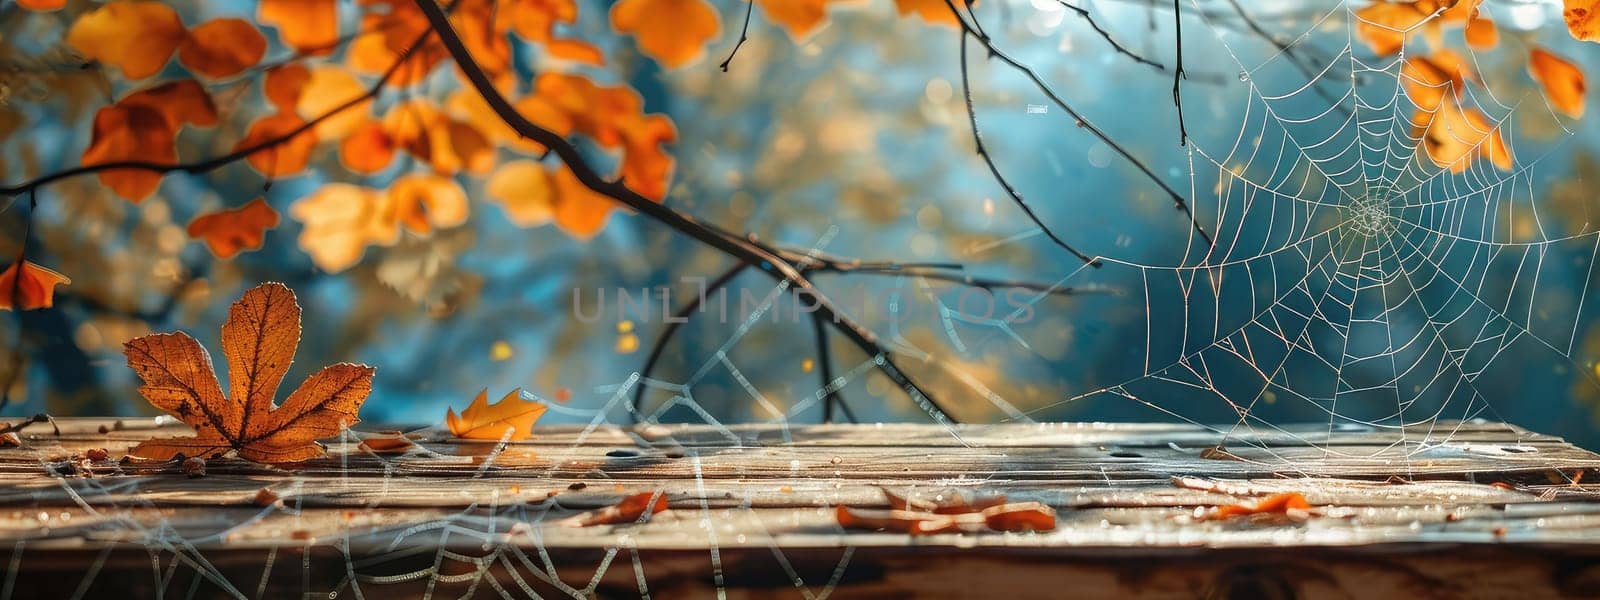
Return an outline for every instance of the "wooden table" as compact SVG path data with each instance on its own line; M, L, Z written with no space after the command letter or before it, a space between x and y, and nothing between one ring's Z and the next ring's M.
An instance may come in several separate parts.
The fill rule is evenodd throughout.
M1196 426L1157 424L920 425L548 427L527 443L455 442L434 428L412 433L420 444L408 454L380 456L361 450L354 435L328 442L329 455L288 472L226 458L209 460L206 477L188 478L175 465L116 462L132 442L186 431L166 419L60 419L58 435L44 422L24 430L23 447L0 450L0 545L9 568L0 597L295 597L342 598L586 596L872 598L916 595L928 597L1382 597L1446 598L1467 595L1532 598L1600 591L1600 457L1556 438L1497 423L1443 423L1401 431L1319 425L1233 433L1218 453L1219 433ZM1047 532L921 535L840 529L833 506L885 507L884 490L966 488L1044 502L1058 510L1058 529ZM1196 510L1284 491L1303 492L1316 509L1301 522L1278 518L1195 519ZM571 527L563 519L647 490L663 492L671 508L643 524ZM112 458L85 470L68 465L92 448L107 448Z

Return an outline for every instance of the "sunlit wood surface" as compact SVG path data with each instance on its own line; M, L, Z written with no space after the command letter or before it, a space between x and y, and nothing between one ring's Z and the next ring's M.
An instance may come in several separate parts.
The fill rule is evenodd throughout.
M1220 453L1221 434L1202 427L1158 424L924 425L547 427L526 443L458 442L434 427L411 432L419 446L404 455L374 456L351 439L328 441L328 457L283 471L228 458L210 459L205 477L189 478L175 464L116 461L139 439L187 433L169 420L62 419L23 430L23 447L0 450L0 541L10 597L147 597L330 597L668 597L880 597L902 595L969 597L1367 597L1547 596L1596 592L1600 582L1600 457L1556 438L1497 423L1443 423L1403 430L1317 425L1232 432ZM832 506L886 507L883 489L967 487L1050 504L1058 510L1058 529L1049 533L910 535L839 529ZM1282 491L1302 491L1316 508L1311 519L1245 518L1222 522L1195 520L1196 510ZM614 503L626 494L660 490L671 507L645 524L570 527L559 522L572 514ZM93 448L107 448L111 459L87 469L65 467Z

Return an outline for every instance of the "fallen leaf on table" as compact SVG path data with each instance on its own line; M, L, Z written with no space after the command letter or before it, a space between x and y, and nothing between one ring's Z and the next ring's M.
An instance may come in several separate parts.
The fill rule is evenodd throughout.
M359 447L363 451L378 455L396 455L405 454L416 448L416 444L399 432L387 432L377 436L365 438L360 442Z
M986 495L964 490L951 490L937 496L938 500L902 496L885 489L891 509L887 510L860 509L841 505L836 507L836 520L844 528L905 532L914 535L956 533L1050 531L1055 528L1055 510L1039 502L1006 503L1003 495L993 494Z
M487 389L486 387L458 417L453 409L447 409L446 424L453 435L457 438L499 441L509 433L509 440L522 440L531 437L533 424L545 413L545 404L521 399L521 388L513 390L493 404L487 404Z
M0 274L0 310L29 310L52 307L54 303L55 285L66 285L72 283L69 278L55 271L32 262L24 260L12 264Z
M1206 511L1202 511L1197 515L1203 520L1223 520L1237 516L1263 514L1280 515L1294 521L1302 521L1309 517L1311 506L1302 493L1296 492L1285 492L1274 494L1253 502L1245 502L1221 506Z
M358 420L357 411L370 393L374 367L340 362L309 376L280 406L273 405L276 392L291 363L301 337L301 311L293 292L280 283L266 283L246 291L241 299L232 305L222 329L222 344L229 368L230 393L224 397L208 353L195 339L181 332L149 335L133 339L123 346L129 365L145 383L138 390L147 401L197 430L195 437L150 439L131 449L130 454L145 459L166 460L178 455L199 456L232 450L245 459L268 464L296 462L324 455L317 439L331 437Z
M581 513L562 521L563 526L574 527L584 527L603 524L623 524L648 522L650 516L667 510L668 504L662 492L645 492L629 495L614 505Z
M963 489L909 490L903 494L884 487L883 491L887 498L891 509L927 512L938 514L956 514L976 512L1006 503L1006 497L1001 494L985 494Z

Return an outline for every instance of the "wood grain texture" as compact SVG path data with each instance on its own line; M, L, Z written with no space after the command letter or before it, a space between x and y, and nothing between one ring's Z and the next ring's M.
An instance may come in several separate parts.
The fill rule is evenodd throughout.
M1311 426L1229 435L1224 453L1209 452L1223 437L1203 427L1158 424L926 425L540 427L529 441L506 444L452 439L437 427L412 430L413 452L383 457L360 450L358 433L327 441L328 456L281 470L223 456L209 459L206 478L188 479L174 463L117 461L129 447L154 436L184 436L188 428L166 419L66 419L25 429L23 448L0 449L0 560L11 566L11 597L70 597L74 592L211 597L380 596L706 597L721 591L733 597L1054 597L1069 591L1076 597L1543 597L1600 592L1600 457L1555 438L1496 423L1445 423L1405 431ZM963 488L1048 504L1058 511L1058 529L1048 533L909 535L839 529L831 506L886 507L885 490ZM1196 510L1284 491L1304 492L1316 515L1302 523L1260 517L1211 522L1195 519ZM569 527L560 521L636 493L660 491L671 508L644 524ZM92 448L107 448L111 459L82 467L81 458Z

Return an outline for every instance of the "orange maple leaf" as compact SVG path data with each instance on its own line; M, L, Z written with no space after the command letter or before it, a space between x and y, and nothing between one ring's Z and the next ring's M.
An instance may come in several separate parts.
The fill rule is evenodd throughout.
M317 439L329 437L358 421L357 411L370 393L374 367L343 362L325 368L308 378L279 406L273 405L276 392L292 361L301 336L301 310L292 291L280 283L266 283L249 290L231 306L221 334L224 354L228 360L230 392L224 397L208 352L193 338L181 332L148 335L131 340L123 346L128 363L145 383L138 390L147 401L196 429L195 437L150 439L133 448L129 454L147 459L166 460L182 453L193 457L233 450L245 459L265 463L290 463L322 456L324 451Z
M279 213L259 197L238 208L223 210L197 217L188 225L187 232L190 237L203 240L214 255L220 258L230 258L245 250L255 250L262 246L266 230L276 227L279 222Z
M71 279L55 271L26 260L14 262L0 274L0 310L31 310L41 308L53 307L55 286L71 284Z
M520 399L521 388L510 391L494 404L487 404L487 388L484 388L458 417L453 409L447 409L446 424L453 435L460 438L483 440L500 440L509 434L511 440L527 439L531 436L533 424L545 413L546 406L541 403Z
M636 38L641 52L668 68L679 67L697 59L703 54L706 43L716 36L719 30L718 12L705 0L621 0L612 6L610 18L613 29L619 33L630 34Z

